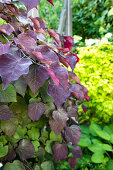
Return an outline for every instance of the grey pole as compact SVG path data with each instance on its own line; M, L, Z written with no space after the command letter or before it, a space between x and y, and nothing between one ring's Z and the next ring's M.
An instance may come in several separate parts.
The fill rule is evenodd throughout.
M61 12L59 24L58 33L62 34L63 32L65 35L72 36L72 7L71 9L72 0L64 0L64 5Z

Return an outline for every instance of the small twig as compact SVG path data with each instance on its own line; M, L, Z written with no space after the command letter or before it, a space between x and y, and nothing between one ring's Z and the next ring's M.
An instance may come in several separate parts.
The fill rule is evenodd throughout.
M2 35L9 43L9 39L3 34Z
M25 165L29 163L25 160L23 161L27 163L23 165L25 166L30 170L34 170L31 168L27 165Z
M30 58L30 59L34 64L42 66L44 68L46 67L42 64L38 63L35 61L29 56L29 57L25 54L21 48L20 49L20 50L24 56L22 56L26 58Z

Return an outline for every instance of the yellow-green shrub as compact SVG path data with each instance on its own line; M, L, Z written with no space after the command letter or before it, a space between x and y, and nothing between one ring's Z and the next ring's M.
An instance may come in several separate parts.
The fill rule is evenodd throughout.
M93 120L99 123L105 122L106 123L108 122L110 118L113 114L113 67L113 45L109 44L100 44L97 46L93 46L83 47L78 49L80 61L78 65L76 67L74 72L80 77L81 81L81 83L85 85L88 89L89 90L90 102L86 102L86 106L88 107L87 115L85 116L91 120Z

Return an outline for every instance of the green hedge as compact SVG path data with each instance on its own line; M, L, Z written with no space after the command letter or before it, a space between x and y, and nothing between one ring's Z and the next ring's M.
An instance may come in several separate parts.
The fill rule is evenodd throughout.
M105 122L105 123L109 122L110 118L113 114L113 67L113 45L109 44L98 44L98 46L94 46L82 47L78 49L79 53L80 60L79 64L77 64L75 71L75 72L80 78L81 79L81 83L87 87L89 91L90 101L85 103L88 108L87 115L86 113L85 119L89 119L99 123Z

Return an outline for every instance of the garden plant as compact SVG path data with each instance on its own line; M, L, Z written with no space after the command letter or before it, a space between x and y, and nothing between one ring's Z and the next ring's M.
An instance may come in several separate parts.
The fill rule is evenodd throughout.
M80 84L80 80L73 71L79 59L77 55L72 53L71 50L74 45L72 38L69 36L62 36L55 31L46 27L46 23L43 19L38 17L34 18L31 16L28 18L26 13L39 4L40 0L20 0L19 2L24 4L27 10L26 12L23 8L19 8L15 6L13 1L3 0L0 3L0 78L1 76L0 83L0 160L4 166L3 170L15 170L16 168L20 170L28 169L35 170L41 169L46 170L52 170L56 169L58 161L68 161L71 168L74 168L77 163L77 158L81 158L81 149L77 145L81 137L81 130L77 123L79 99L83 103L85 99L89 101L88 91L84 86ZM53 42L49 43L45 38L46 34L53 38ZM82 104L83 111L86 112L86 106ZM73 157L69 157L69 151L71 150ZM67 67L71 67L71 71L68 71ZM49 2L53 5L52 0L47 0ZM73 85L72 81L76 82Z
M79 170L77 169L84 170L109 170L113 169L113 159L112 161L113 155L113 120L108 124L110 125L97 125L94 121L93 123L92 121L90 126L80 125L81 131L81 138L78 144L82 149L82 159L77 159L77 164L73 170ZM60 160L58 163L58 169L63 170L72 170L70 167L68 162L64 161L62 165L62 163ZM71 150L70 149L70 155L69 153L68 157L73 157ZM69 148L71 148L71 145L69 145Z
M90 45L86 47L82 47L78 48L78 55L80 59L79 63L80 64L76 66L75 72L80 78L81 79L81 83L87 87L89 91L90 101L90 102L85 101L85 105L86 105L88 109L86 115L84 113L84 116L80 110L79 109L81 116L81 123L85 122L86 120L89 124L92 121L94 121L98 123L98 124L102 124L109 123L110 120L113 115L113 97L112 92L113 94L113 89L112 87L113 81L112 77L113 73L112 66L113 68L113 44L110 42L105 41L105 43L103 39L102 40L98 40L98 42L92 46Z

